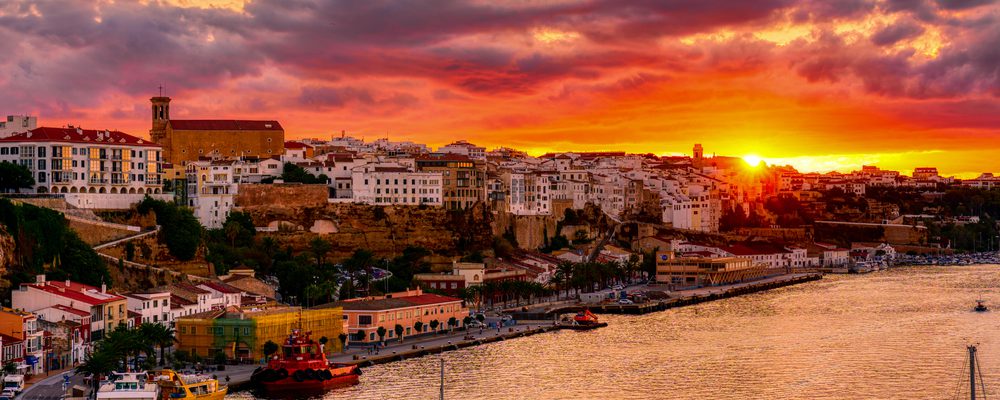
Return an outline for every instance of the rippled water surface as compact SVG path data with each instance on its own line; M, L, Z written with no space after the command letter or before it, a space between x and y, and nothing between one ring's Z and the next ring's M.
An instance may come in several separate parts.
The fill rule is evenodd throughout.
M976 298L985 297L996 310L1000 310L1000 266L977 266L973 267L922 267L902 268L861 276L827 276L824 280L746 296L640 316L602 316L611 326L596 331L549 333L445 353L446 398L453 399L772 399L952 399L959 390L967 344L978 343L984 378L991 395L1000 393L1000 312L972 313ZM366 368L360 385L329 392L324 399L437 399L439 387L439 355ZM249 399L253 395L242 391L228 397Z

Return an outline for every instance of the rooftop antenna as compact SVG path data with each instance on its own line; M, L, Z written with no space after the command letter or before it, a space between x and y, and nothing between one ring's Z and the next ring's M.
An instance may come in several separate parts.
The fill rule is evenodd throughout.
M159 97L162 97L163 95L163 88L162 84L158 86L159 93Z

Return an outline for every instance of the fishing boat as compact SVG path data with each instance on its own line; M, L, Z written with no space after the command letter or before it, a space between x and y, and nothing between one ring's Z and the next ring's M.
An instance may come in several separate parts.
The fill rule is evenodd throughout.
M262 388L269 393L281 393L306 391L310 392L323 391L333 388L358 384L361 371L356 365L350 364L330 363L319 343L313 341L310 337L310 333L295 329L284 342L280 351L269 359L266 367L258 368L251 376L251 382Z
M225 385L221 385L217 379L201 375L183 375L169 369L164 369L154 378L154 382L160 387L162 395L161 400L176 399L199 400L222 400L228 392L228 387Z
M984 312L988 311L988 307L985 305L985 301L981 299L977 300L977 304L974 308L974 311L979 312Z
M101 382L97 392L96 398L99 400L159 400L161 392L159 387L153 382L149 381L147 372L137 372L113 373L109 375L107 380Z

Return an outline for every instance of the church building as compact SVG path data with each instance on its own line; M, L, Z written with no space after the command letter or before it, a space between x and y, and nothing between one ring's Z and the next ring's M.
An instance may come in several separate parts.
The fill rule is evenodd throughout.
M149 133L152 140L163 147L163 154L166 162L178 165L204 157L215 158L238 158L245 157L268 158L281 155L284 150L284 130L277 121L233 120L185 120L171 119L169 105L171 98L163 96L152 97L152 128Z

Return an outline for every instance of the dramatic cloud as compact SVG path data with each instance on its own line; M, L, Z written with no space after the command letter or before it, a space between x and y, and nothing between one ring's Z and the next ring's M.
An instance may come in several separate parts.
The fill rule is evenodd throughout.
M184 118L272 118L281 120L290 137L323 136L345 129L358 135L392 133L397 137L438 144L462 137L488 146L513 145L533 151L616 147L628 151L664 153L684 151L696 140L720 153L759 155L797 160L826 154L871 154L870 158L824 156L823 160L876 159L903 164L907 157L880 157L876 154L921 154L947 171L998 170L1000 161L962 153L966 148L1000 150L1000 42L1000 5L986 0L762 0L758 1L606 0L519 1L447 0L428 3L398 0L276 0L78 1L44 2L9 0L0 5L0 68L0 113L34 113L47 125L70 123L119 128L142 134L148 130L148 99L162 85L174 100L172 114Z

